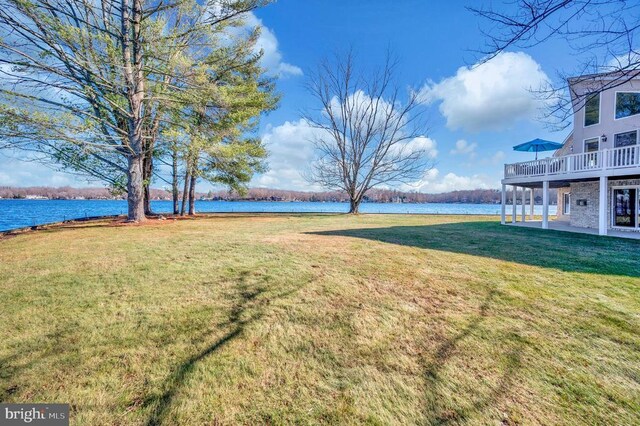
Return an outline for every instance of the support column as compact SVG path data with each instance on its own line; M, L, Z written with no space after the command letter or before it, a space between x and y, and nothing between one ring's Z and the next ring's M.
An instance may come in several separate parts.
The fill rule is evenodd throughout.
M526 219L526 194L527 192L525 187L522 188L521 203L521 222L525 223Z
M549 182L547 181L543 181L543 204L542 225L542 229L548 229L548 224L549 202Z
M601 176L599 182L599 235L607 235L607 210L608 178L605 176Z
M506 185L502 183L501 200L501 224L505 225L506 221Z
M515 224L517 219L517 186L514 185L513 188L512 203L513 201L512 218L512 223Z
M530 220L534 221L534 209L535 205L534 192L534 188L531 188L530 191Z

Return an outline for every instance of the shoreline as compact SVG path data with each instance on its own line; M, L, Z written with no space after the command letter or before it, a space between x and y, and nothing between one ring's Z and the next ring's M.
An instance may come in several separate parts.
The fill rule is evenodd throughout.
M228 202L285 203L306 203L323 204L330 203L347 204L350 202L345 200L341 201L297 200L279 200L257 199L199 199L195 202ZM500 205L500 203L489 203L467 202L452 201L436 202L417 202L419 201L403 202L373 201L363 201L362 204L383 204L398 205L405 204L409 205L416 204L420 205L437 204L472 205ZM107 199L99 198L0 198L0 202L3 201L119 201L126 202L126 199L120 198ZM152 199L151 202L171 202L174 200L168 199Z
M0 233L13 232L40 228L49 226L97 220L124 218L127 210L125 200L80 200L20 199L14 202L0 200ZM237 214L260 215L280 215L347 214L349 203L317 201L310 202L300 201L230 201L220 200L220 202L200 200L196 201L196 211L200 215L222 215ZM500 204L486 203L437 203L433 202L417 203L363 202L361 211L362 215L399 215L408 216L412 215L457 216L498 216L500 212ZM152 209L157 215L173 219L173 210L171 201L153 200ZM540 205L535 205L536 214L540 214ZM557 206L551 205L551 214L555 213ZM512 208L510 202L507 208L508 213Z
M148 217L146 221L141 223L132 223L126 222L126 215L110 215L83 217L54 222L38 224L30 226L10 229L6 230L0 230L0 241L4 239L33 232L37 232L55 229L62 229L66 228L73 229L74 224L97 223L112 220L111 224L106 222L105 226L145 226L151 224L180 221L181 220L195 220L215 217L244 216L309 216L313 215L332 216L336 216L349 215L349 213L329 212L257 212L206 212L198 213L194 216L179 216L158 214ZM405 217L416 216L435 216L439 217L448 216L458 217L462 216L477 217L495 217L499 219L499 214L477 213L399 213L373 212L371 213L361 213L357 216L401 216Z

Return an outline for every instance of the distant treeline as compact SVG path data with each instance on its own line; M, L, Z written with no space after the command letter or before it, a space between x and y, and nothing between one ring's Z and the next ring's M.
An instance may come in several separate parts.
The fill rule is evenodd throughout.
M485 189L465 190L434 194L430 194L415 192L403 192L395 190L374 189L367 194L364 201L387 203L461 203L484 204L500 204L500 190L494 189ZM339 192L312 192L257 188L251 188L244 196L234 192L222 191L211 191L197 194L197 199L213 200L244 201L295 201L318 202L349 202L346 194ZM18 199L31 198L62 199L126 199L125 195L112 193L108 188L38 187L0 187L0 198ZM156 200L172 200L171 192L160 189L151 189L151 199ZM537 203L541 202L541 191L536 191L535 198ZM551 190L550 200L553 204L556 198L555 190ZM508 192L508 202L511 202L511 192Z

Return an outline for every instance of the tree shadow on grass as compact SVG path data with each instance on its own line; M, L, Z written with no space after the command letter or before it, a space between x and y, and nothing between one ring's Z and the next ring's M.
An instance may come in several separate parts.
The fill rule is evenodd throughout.
M418 226L396 226L380 228L360 228L313 232L309 234L325 236L337 236L359 238L412 247L472 255L571 272L591 273L635 277L640 277L640 241L547 230L503 226L495 222L479 222L452 223Z
M515 377L522 365L521 359L524 346L526 342L515 331L511 331L497 341L501 344L505 344L508 348L502 355L503 360L502 365L496 364L492 371L499 371L497 378L491 381L495 384L482 389L475 389L465 395L463 390L465 386L458 388L452 382L459 379L459 372L451 378L447 378L447 373L443 371L448 363L467 358L473 360L472 354L466 353L460 347L466 339L473 338L474 334L482 332L483 324L489 316L490 305L498 292L493 288L488 293L478 312L463 329L439 345L430 361L424 364L423 370L426 387L426 404L423 414L428 425L464 424L475 416L479 416L487 409L492 407L504 396L508 394ZM455 396L450 403L451 397L451 393ZM451 392L444 391L447 387ZM486 374L496 374L491 371ZM467 375L462 376L466 379Z
M144 400L143 406L149 406L154 407L146 426L159 425L163 423L174 401L199 363L203 361L243 334L244 330L252 324L258 322L264 315L267 307L276 299L282 299L296 292L299 288L297 287L282 291L274 295L267 287L253 286L247 281L249 271L242 271L239 276L237 289L238 295L238 300L231 309L227 321L217 326L229 329L226 333L197 353L188 358L175 368L173 372L165 381L165 391L158 395L152 395ZM212 332L208 331L201 336L200 340L205 340ZM265 297L268 291L269 297Z
M64 324L56 324L53 330L44 332L33 339L29 339L16 343L7 354L0 357L0 403L7 403L14 400L13 394L19 394L20 389L24 386L20 377L31 368L43 362L47 362L53 359L58 363L64 356L66 351L59 348L67 348L71 346L70 342L73 338L73 325Z

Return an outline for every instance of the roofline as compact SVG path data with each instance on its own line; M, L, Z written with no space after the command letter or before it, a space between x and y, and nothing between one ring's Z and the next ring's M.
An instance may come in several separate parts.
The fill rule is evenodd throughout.
M586 80L614 80L618 78L623 75L627 74L628 79L631 80L640 79L640 69L636 69L634 70L629 70L624 72L620 70L616 71L588 74L570 77L567 78L567 82L570 84Z

